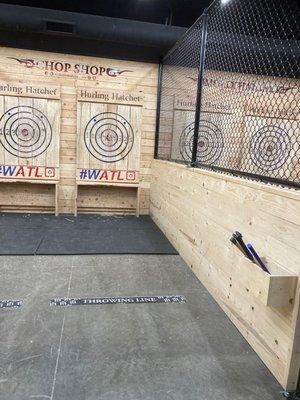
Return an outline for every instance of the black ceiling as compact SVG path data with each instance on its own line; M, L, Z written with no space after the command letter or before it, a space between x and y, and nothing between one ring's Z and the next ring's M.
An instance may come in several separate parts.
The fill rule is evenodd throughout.
M212 3L212 0L63 0L2 0L1 3L11 4L52 9L98 15L118 18L122 18L163 24L168 23L177 26L189 27L202 13L204 9Z

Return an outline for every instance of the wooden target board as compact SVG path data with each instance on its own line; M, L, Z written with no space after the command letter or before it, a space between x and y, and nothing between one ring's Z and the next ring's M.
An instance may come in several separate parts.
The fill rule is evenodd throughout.
M194 128L195 111L174 109L173 122L173 132L171 154L171 159L180 160L190 162L191 158L192 147L192 143L189 142L189 138L193 138Z
M220 165L225 168L246 171L254 174L280 177L286 179L298 177L300 167L296 155L299 148L297 137L299 118L299 85L295 80L279 78L247 75L221 72L217 71L206 71L203 84L197 153L197 161L206 165ZM195 96L184 94L174 95L173 107L171 159L180 160L190 163L192 155L196 101Z
M207 165L217 165L222 156L224 147L224 136L228 130L227 126L224 123L224 118L221 113L212 111L210 107L204 106L204 110L201 114L199 126L197 153L197 161ZM182 160L190 164L192 157L195 115L195 102L193 98L187 97L175 97L174 104L173 132L172 149L172 159Z
M44 88L45 92L41 93L40 87L26 86L27 85L16 84L15 88L19 89L18 96L11 95L0 91L0 181L10 180L17 181L59 181L59 127L60 111L59 92L58 88L54 89L50 89ZM38 97L26 97L29 95L35 94L34 88ZM40 98L44 95L51 98ZM32 89L30 92L28 88Z
M78 107L77 111L78 121L77 166L77 174L76 178L77 182L91 184L115 183L116 184L138 184L139 180L140 156L141 127L142 109L142 98L140 94L112 91L89 91L86 89L79 89L78 96Z
M299 132L299 121L295 120L288 121L279 119L253 116L247 116L245 119L245 127L247 134L245 137L245 146L249 151L243 154L241 166L243 168L251 169L251 172L258 174L283 176L288 179L299 172L299 163L297 157L293 158L295 151L299 146L294 139L295 132ZM294 166L288 170L285 166L286 164Z

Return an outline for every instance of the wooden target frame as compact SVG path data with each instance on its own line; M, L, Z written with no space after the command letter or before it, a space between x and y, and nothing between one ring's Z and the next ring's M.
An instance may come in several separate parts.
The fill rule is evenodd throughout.
M136 215L139 216L140 188L140 154L141 132L143 98L141 93L114 90L96 90L88 88L78 88L77 97L77 135L76 190L74 212L77 216L77 209L78 187L83 185L106 186L132 187L137 189L137 200Z
M173 133L171 153L171 158L184 161L189 164L192 158L193 138L194 134L195 112L195 99L188 97L174 96L174 104L172 128ZM211 107L204 105L200 120L199 129L198 144L197 159L204 164L213 165L217 165L222 158L223 151L225 144L224 137L228 132L228 127L224 126L222 119L222 113L217 112ZM226 109L223 113L231 114Z
M54 185L55 201L55 214L58 215L58 193L59 171L59 140L60 118L60 88L52 86L42 87L35 85L16 84L10 82L10 86L16 89L9 93L0 91L0 183L16 183L20 182L34 184L49 184Z
M244 168L244 166L248 168L250 162L253 173L258 174L264 173L266 175L275 173L288 179L299 172L299 165L293 159L293 141L291 132L299 131L299 121L290 119L287 125L287 120L269 117L247 115L244 120L245 128L248 134L244 139L245 145L249 150L250 157L244 156L241 161L241 167ZM290 165L294 165L294 169L288 170L284 167L287 162Z

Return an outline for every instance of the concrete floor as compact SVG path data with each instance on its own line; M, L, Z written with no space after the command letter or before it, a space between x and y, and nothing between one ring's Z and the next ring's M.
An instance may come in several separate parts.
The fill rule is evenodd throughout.
M281 387L204 288L186 266L179 256L104 255L100 256L46 256L0 257L0 299L22 299L25 305L20 309L0 309L0 400L166 400L270 400L281 399ZM132 295L152 295L157 294L181 294L186 296L187 304L141 304L59 307L49 307L49 299L55 297L90 297Z

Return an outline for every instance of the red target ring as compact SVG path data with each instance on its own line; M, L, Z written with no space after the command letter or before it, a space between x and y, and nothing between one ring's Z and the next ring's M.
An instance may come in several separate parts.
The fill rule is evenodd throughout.
M204 164L211 165L216 164L221 157L224 145L223 137L222 133L218 127L210 121L204 120L199 120L199 128L197 148L197 162ZM180 153L183 158L186 162L190 162L192 158L193 145L194 135L194 121L184 128L181 134L179 142L179 147Z
M257 167L266 172L271 172L279 169L286 163L291 151L291 141L288 132L277 126L269 125L271 126L264 126L252 135L250 143L250 156L252 161Z
M50 145L52 140L52 129L49 121L43 113L37 109L29 106L18 106L10 109L3 114L0 119L0 142L6 151L15 156L21 158L31 158L36 157L44 153Z
M134 142L134 133L131 125L127 119L122 116L122 115L110 112L105 112L96 115L89 121L85 128L84 135L84 142L87 149L92 156L100 161L107 163L112 163L117 162L125 158L131 152Z

